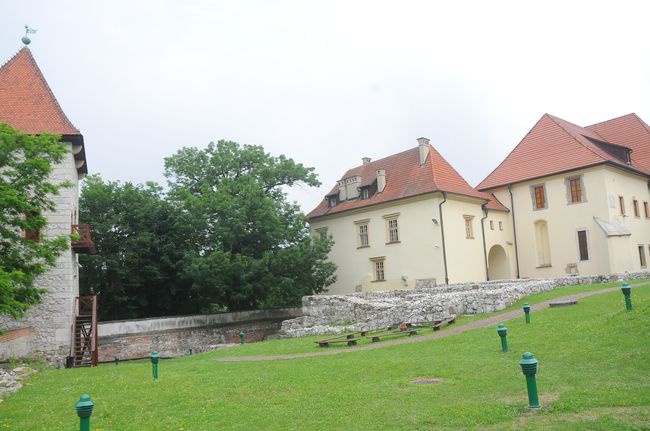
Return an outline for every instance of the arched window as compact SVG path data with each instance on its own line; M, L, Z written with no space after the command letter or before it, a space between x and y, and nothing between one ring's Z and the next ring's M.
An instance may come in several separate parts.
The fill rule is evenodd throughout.
M547 222L543 220L535 221L535 231L536 241L537 259L538 267L550 266L551 264L550 247Z

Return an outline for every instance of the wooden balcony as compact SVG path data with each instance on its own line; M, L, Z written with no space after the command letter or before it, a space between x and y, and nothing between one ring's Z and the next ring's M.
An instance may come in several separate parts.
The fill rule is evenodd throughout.
M90 233L90 226L87 224L81 224L77 225L72 225L72 235L78 235L78 238L72 240L71 243L72 250L77 253L94 254L96 253L95 247L92 241Z

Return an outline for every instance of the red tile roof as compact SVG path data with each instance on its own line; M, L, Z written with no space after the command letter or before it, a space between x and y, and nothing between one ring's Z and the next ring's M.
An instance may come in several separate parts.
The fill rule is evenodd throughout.
M71 123L62 110L28 48L24 47L12 58L0 68L0 122L7 123L24 133L32 134L47 133L66 135L80 135L79 130Z
M420 165L420 159L418 147L350 169L343 175L343 179L355 176L361 176L362 185L372 184L376 179L376 170L381 169L386 170L386 185L383 193L376 193L368 199L356 199L344 201L333 207L329 207L326 198L318 206L308 214L308 218L314 218L401 199L434 192L446 192L483 199L488 202L487 208L504 211L508 211L493 195L477 191L468 184L458 173L433 147L429 145L429 154L424 165ZM335 186L328 195L338 194L338 186Z
M614 164L650 176L650 129L637 116L633 114L596 125L586 127L582 127L546 113L496 169L485 178L476 188L480 190L486 190L509 184L604 163ZM594 141L606 144L614 144L632 149L632 163L629 165L606 151Z

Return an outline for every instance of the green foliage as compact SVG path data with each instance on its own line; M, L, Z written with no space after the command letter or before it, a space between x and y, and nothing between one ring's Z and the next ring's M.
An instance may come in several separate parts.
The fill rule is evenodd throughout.
M183 210L191 233L192 250L184 256L185 277L192 280L193 290L206 303L227 305L231 310L237 310L298 304L302 295L322 292L326 286L333 282L335 267L326 260L332 241L324 237L313 241L309 235L306 219L296 204L288 202L283 188L299 184L314 186L319 184L312 168L307 168L283 156L274 157L264 152L262 147L220 141L216 144L210 143L206 149L184 148L164 162L170 187L170 198Z
M22 134L6 124L0 124L0 314L9 315L15 318L21 317L30 306L39 302L43 291L34 286L35 278L46 271L55 264L57 256L68 247L69 236L49 238L42 234L48 222L43 212L55 210L52 195L58 195L60 188L70 186L66 183L52 183L50 178L54 165L62 161L67 151L65 146L59 142L59 136L43 134L38 136ZM41 232L40 241L33 241L24 237L25 232Z
M236 143L221 141L204 149L185 148L166 160L166 175L169 179L170 191L166 196L158 185L149 183L144 186L103 181L97 176L88 177L82 189L80 218L91 225L92 235L98 251L97 255L80 257L82 268L80 283L83 292L100 294L100 314L103 319L113 319L274 307L299 304L303 295L321 292L334 281L335 266L326 260L332 243L327 237L312 239L309 234L306 219L296 204L287 202L283 187L299 184L318 185L313 168L307 168L283 156L272 157L257 146L240 146Z
M91 420L93 429L114 430L154 429L177 430L290 430L647 430L650 423L650 392L648 386L650 345L647 341L650 324L650 286L633 288L635 310L626 313L620 291L585 298L575 307L547 309L536 312L532 325L526 325L521 316L508 322L511 353L502 354L494 325L438 339L336 355L271 361L219 362L218 357L254 354L260 355L301 351L306 346L313 351L321 351L311 339L271 340L160 362L160 380L153 382L150 361L123 362L118 366L107 364L93 369L45 370L30 378L29 384L0 404L0 429L23 430L72 430L80 423L71 406L85 393L89 393L96 405ZM530 350L540 362L537 380L543 409L533 412L526 409L526 385L518 363L523 352ZM418 378L440 378L440 384L425 385L411 383ZM285 347L279 352L274 349L279 344Z
M179 219L180 213L165 199L161 188L155 184L135 185L131 183L105 182L98 176L88 176L84 182L80 200L80 219L91 226L93 240L98 251L96 255L80 255L80 291L85 294L95 293L99 295L99 313L102 320L119 319L180 314L192 311L188 285L180 279L185 242L184 225Z

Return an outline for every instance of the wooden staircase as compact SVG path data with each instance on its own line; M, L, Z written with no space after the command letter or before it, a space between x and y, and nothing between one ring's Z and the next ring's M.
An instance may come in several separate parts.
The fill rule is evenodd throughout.
M76 298L75 305L76 312L72 330L73 343L71 355L73 367L85 367L96 366L98 363L98 345L97 322L97 295L90 296L81 296Z

